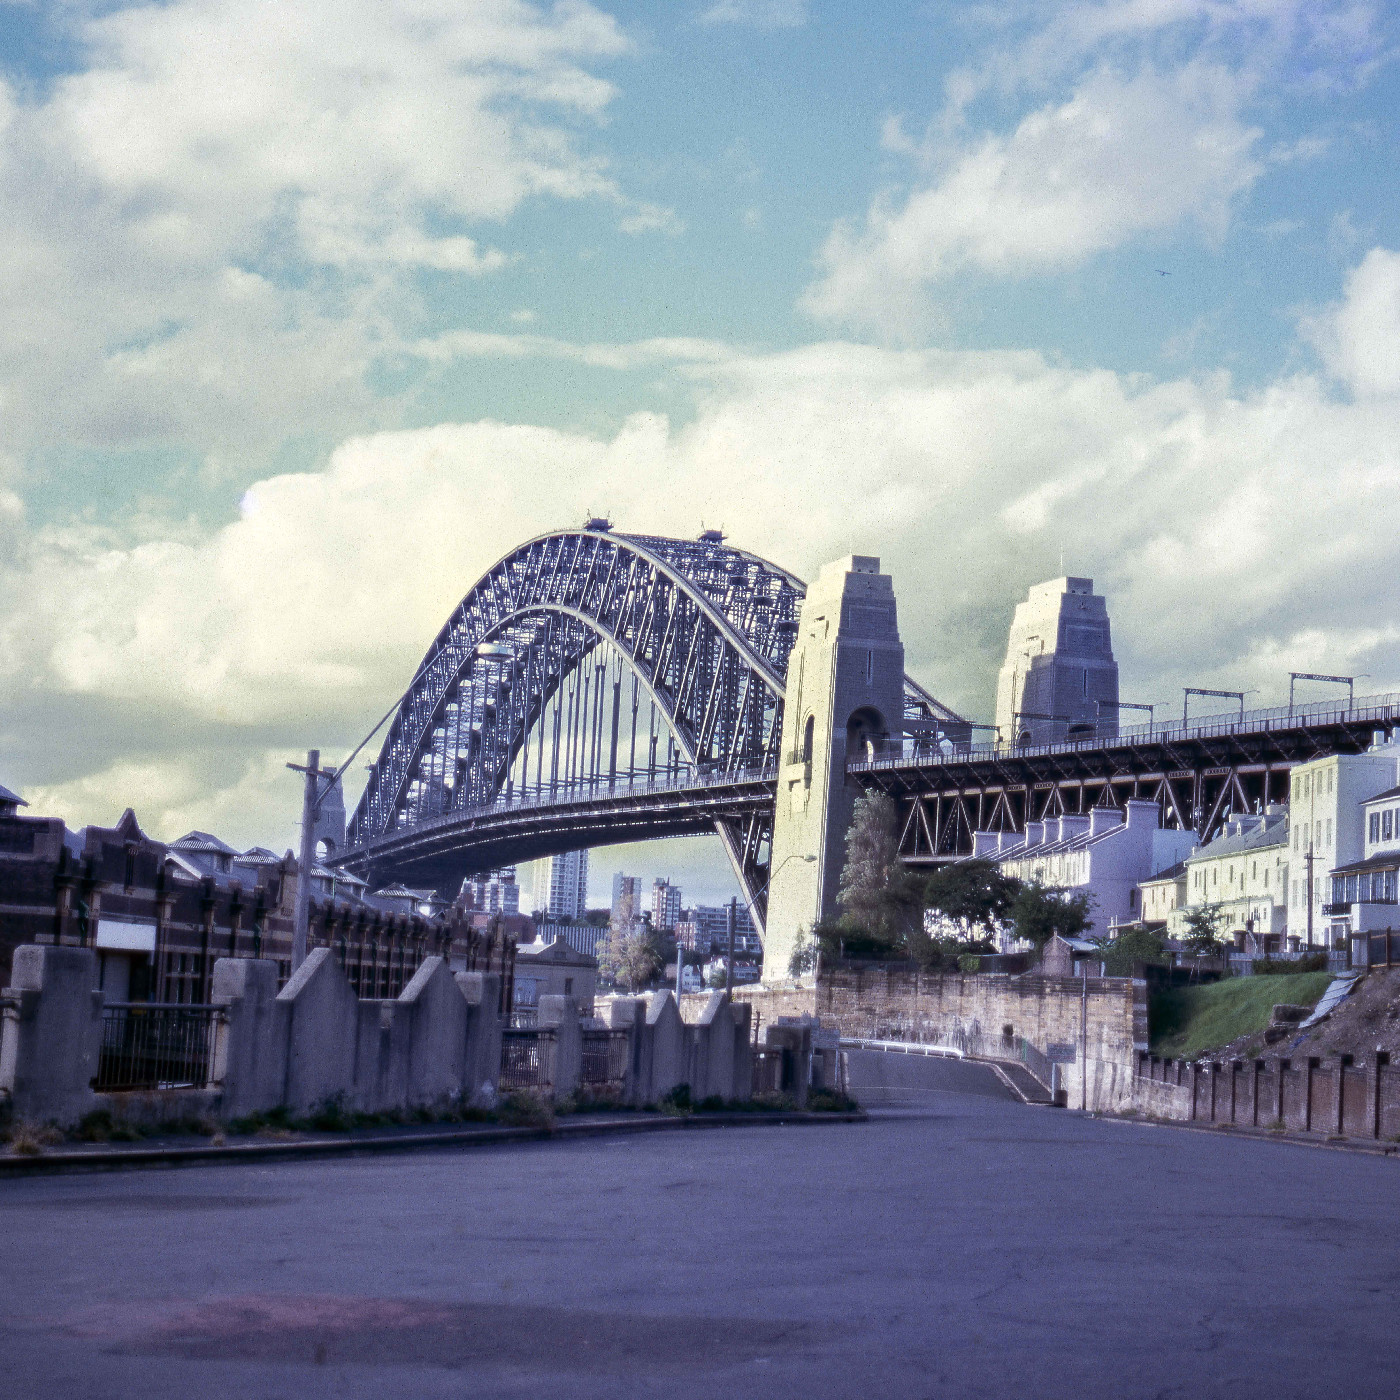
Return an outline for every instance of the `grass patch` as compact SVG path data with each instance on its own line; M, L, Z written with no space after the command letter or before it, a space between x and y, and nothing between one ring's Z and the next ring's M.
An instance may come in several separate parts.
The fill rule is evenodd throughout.
M1237 977L1193 987L1163 989L1152 994L1149 1001L1149 1026L1152 1053L1159 1056L1190 1059L1242 1037L1261 1033L1268 1025L1273 1004L1286 1002L1314 1006L1332 980L1328 972L1302 974Z

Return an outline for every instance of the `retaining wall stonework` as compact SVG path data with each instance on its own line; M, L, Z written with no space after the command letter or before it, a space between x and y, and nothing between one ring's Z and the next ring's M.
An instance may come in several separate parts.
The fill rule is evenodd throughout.
M1132 1106L1135 1056L1147 1048L1146 986L1136 979L1015 976L996 974L924 974L911 969L843 968L823 972L815 988L773 989L750 987L736 989L735 997L750 1003L761 1025L804 1014L838 1030L843 1037L894 1040L953 1046L968 1054L997 1059L1017 1058L1019 1039L1060 1065L1069 1106L1116 1112Z

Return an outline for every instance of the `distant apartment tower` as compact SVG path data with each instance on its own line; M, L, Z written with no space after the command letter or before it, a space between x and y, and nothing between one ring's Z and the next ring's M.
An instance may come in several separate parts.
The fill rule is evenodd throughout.
M462 893L468 908L487 913L518 914L520 894L516 879L516 867L507 867L478 876L469 877L463 882Z
M641 917L643 910L642 879L619 872L613 876L610 914L614 922L629 923Z
M681 918L682 890L667 880L658 878L653 883L651 898L652 927L659 932L664 931L674 931Z
M550 857L547 862L547 889L546 914L552 920L582 918L586 910L588 885L588 850L583 850Z
M996 714L1000 743L1019 746L1118 733L1118 668L1111 649L1110 625L1104 598L1094 593L1091 578L1061 577L1031 587L1026 600L1016 606L1005 661L999 673Z

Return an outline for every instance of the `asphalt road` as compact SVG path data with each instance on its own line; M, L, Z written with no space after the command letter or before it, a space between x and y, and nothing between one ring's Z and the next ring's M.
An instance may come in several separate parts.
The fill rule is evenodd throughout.
M1400 1392L1400 1161L1201 1133L1098 1121L972 1091L964 1066L911 1061L862 1070L873 1099L881 1073L889 1106L868 1124L745 1128L360 1159L0 1180L0 1394L18 1399L410 1397L924 1397L1073 1397L1386 1397Z

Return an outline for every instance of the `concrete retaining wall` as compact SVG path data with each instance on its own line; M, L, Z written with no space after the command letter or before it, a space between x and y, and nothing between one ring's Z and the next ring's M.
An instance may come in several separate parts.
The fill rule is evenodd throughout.
M1133 979L1020 976L993 974L923 974L911 969L874 967L824 970L815 989L740 988L734 994L752 1006L762 1025L805 1014L848 1037L949 1045L986 1058L1015 1058L1020 1038L1060 1065L1069 1106L1106 1111L1122 1110L1132 1104L1135 1056L1147 1046L1146 985Z
M1139 1055L1133 1087L1132 1108L1145 1115L1175 1121L1192 1121L1377 1140L1400 1136L1400 1069L1382 1052L1360 1063L1349 1056L1258 1059L1192 1063Z

